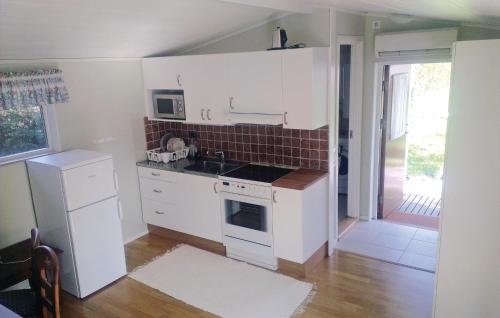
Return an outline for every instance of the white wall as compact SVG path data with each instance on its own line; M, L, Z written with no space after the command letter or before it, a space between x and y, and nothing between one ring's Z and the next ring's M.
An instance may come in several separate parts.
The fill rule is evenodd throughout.
M448 120L444 183L443 203L441 215L440 246L436 279L435 318L466 318L471 317L494 318L500 315L500 179L500 95L498 91L500 80L500 40L494 41L482 41L460 42L456 44L451 85L450 104L450 114Z
M58 126L63 150L81 148L112 153L119 180L120 196L123 206L124 218L122 222L124 239L127 240L145 232L146 228L142 221L138 180L135 165L136 161L144 159L144 152L146 148L143 121L145 115L143 93L141 60L61 60L52 62L50 66L58 66L63 72L71 99L69 103L55 106ZM28 180L24 162L0 166L0 246L5 246L29 237L29 232L35 222ZM0 64L0 69L25 68L23 69L42 67L48 63L36 61L17 63L7 61ZM92 141L110 136L114 141L96 145Z

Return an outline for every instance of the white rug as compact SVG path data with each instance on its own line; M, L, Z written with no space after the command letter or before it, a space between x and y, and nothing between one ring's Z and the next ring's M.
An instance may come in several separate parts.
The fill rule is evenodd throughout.
M129 274L129 277L193 306L223 317L232 318L272 318L289 317L301 310L302 306L311 298L312 284L299 281L290 277L218 255L187 245L180 245L179 247Z

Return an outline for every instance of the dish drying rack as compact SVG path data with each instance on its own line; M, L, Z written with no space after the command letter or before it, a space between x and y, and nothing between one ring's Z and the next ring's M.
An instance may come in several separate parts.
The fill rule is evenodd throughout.
M175 161L181 159L185 158L188 156L189 152L189 148L187 147L181 150L172 152L161 151L161 147L157 148L156 148L149 150L146 151L147 156L148 160L156 162L162 162L166 163Z

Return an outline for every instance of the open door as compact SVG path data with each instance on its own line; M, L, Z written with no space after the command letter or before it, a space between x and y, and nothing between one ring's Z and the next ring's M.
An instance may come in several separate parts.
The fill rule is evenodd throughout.
M404 190L406 174L406 159L407 119L409 98L410 76L411 64L405 65L386 65L384 69L383 96L383 107L381 123L381 146L379 192L378 195L378 218L383 218L400 206L404 199Z

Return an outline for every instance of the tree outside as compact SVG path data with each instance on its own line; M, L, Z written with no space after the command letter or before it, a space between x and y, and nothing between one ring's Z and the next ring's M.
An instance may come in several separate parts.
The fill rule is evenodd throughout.
M43 115L41 107L22 107L24 108L14 109L0 110L0 157L7 156L15 154L44 148L48 148L48 144Z
M451 68L451 63L430 63L428 64L415 64L411 65L410 86L410 98L408 112L407 159L407 179L406 192L431 195L440 197L443 171L448 108Z

